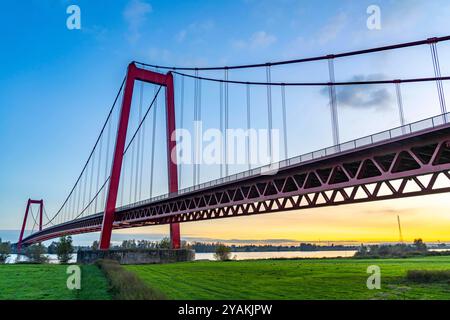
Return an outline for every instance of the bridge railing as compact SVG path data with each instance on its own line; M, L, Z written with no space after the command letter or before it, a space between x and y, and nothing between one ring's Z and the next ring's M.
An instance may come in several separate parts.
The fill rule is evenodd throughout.
M429 129L435 128L446 124L450 122L450 112L448 113L439 115L421 120L363 137L345 142L337 145L321 149L281 161L271 165L272 168L281 169L290 166L299 164L344 152L354 150L361 147L366 147L377 143L386 141L406 135ZM134 203L118 208L118 210L124 210L128 208L142 205L163 200L168 198L173 195L190 193L190 192L215 186L228 182L235 181L248 177L261 175L267 172L267 166L245 171L222 178L213 180L200 184L179 190L177 193L169 194L165 194L145 200Z

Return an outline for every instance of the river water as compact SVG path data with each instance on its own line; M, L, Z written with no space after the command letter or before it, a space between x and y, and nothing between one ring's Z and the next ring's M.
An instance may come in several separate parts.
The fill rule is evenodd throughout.
M232 252L231 255L232 258L238 260L247 260L277 258L326 258L345 257L349 257L353 256L356 251L354 250L346 250L344 251L292 251L270 252ZM214 253L196 253L195 260L215 260Z
M267 259L274 258L328 258L347 257L351 257L355 254L356 250L343 250L339 251L292 251L270 252L232 252L231 255L232 259L241 260ZM215 260L214 253L195 253L195 260ZM57 256L53 254L54 255L46 255L49 259L49 263L58 263ZM17 258L17 254L11 254L6 263L15 263ZM429 251L445 251L449 249L429 249ZM75 253L70 261L72 263L76 262L76 255ZM25 261L28 259L24 256L20 256L20 261Z
M326 258L345 257L349 257L353 256L356 251L354 250L344 250L340 251L312 251L308 252L304 251L292 251L270 252L232 252L231 255L232 258L238 260L257 259L280 258ZM195 253L195 260L215 260L214 253ZM53 254L50 254L45 256L49 257L48 258L50 263L58 263L57 256ZM7 263L15 263L17 259L17 255L12 253L8 259L7 258ZM74 254L70 262L76 262L76 254ZM28 259L24 256L20 256L20 261L25 261Z

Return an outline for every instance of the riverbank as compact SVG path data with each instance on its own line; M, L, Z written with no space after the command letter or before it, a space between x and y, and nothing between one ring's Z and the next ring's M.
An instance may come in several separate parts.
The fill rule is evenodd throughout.
M231 252L232 258L236 260L270 259L275 258L320 258L318 259L326 258L351 257L355 254L356 250L349 250L343 251L318 251L304 252L298 251L264 252ZM216 260L213 253L195 253L195 260ZM18 255L12 253L5 263L10 264L16 263L17 261L22 262L27 261L27 258L22 255L18 260ZM59 263L55 254L46 254L49 263ZM76 263L77 259L77 255L75 252L69 262L72 263Z

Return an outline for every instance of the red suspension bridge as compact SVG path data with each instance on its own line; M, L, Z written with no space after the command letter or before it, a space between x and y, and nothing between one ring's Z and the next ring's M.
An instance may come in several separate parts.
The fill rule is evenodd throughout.
M198 68L183 68L151 65L138 62L131 63L105 122L84 166L74 185L60 207L52 216L48 216L42 200L29 200L27 207L17 248L61 236L100 231L100 249L107 250L110 245L112 230L169 223L172 248L180 248L180 223L203 220L259 214L424 195L450 191L450 124L446 106L443 82L450 78L441 74L437 44L450 40L449 36L419 41L344 53L270 63L222 67ZM257 117L265 118L268 131L267 146L270 161L253 167L250 160L252 152L248 135L246 142L237 152L246 155L245 170L228 162L229 138L226 133L220 143L220 161L215 168L221 173L216 180L207 165L195 162L186 166L179 163L177 157L184 156L177 142L175 133L177 129L187 127L185 110L193 112L194 123L217 116L220 132L226 132L232 127L230 111L236 101L243 106L238 116L245 119L247 131L252 128L251 106L256 104L265 106L265 111L258 108ZM341 143L338 118L339 88L357 86L363 91L381 85L394 87L398 112L399 126L361 138ZM331 128L332 146L304 154L289 156L289 142L298 138L288 136L287 89L296 90L303 87L317 87L327 91ZM379 52L402 50L429 45L434 75L426 77L337 82L335 78L335 61L341 58L373 54ZM405 121L402 86L412 83L424 84L435 82L440 110L439 115L411 123ZM272 70L277 67L322 61L327 62L329 82L272 82ZM280 94L282 151L281 161L274 161L278 142L274 136L273 94L276 90ZM230 73L241 71L261 70L265 71L265 81L230 80ZM230 86L243 89L233 99ZM197 160L199 146L196 142L191 155ZM208 115L214 98L219 108ZM260 88L266 91L264 100L255 93ZM164 155L162 163L158 165L156 158ZM150 101L146 109L143 104L146 100ZM206 103L208 107L202 111L202 104ZM157 132L158 125L165 130ZM214 77L210 73L222 74ZM195 136L199 135L194 126Z

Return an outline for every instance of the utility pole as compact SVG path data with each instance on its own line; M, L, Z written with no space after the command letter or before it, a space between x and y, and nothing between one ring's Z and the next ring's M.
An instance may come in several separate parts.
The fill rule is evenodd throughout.
M399 233L399 237L400 243L403 243L404 242L402 232L401 226L400 219L399 215L397 215L398 225Z

